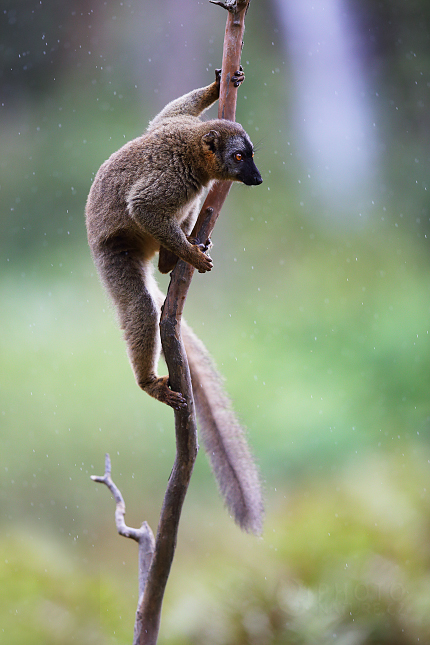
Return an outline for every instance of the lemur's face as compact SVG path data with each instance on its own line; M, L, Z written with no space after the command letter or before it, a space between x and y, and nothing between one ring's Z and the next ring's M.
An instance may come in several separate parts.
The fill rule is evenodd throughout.
M254 153L252 144L247 134L244 131L243 134L233 136L228 139L224 152L224 163L230 178L234 180L239 181L247 185L259 185L263 181L253 159Z

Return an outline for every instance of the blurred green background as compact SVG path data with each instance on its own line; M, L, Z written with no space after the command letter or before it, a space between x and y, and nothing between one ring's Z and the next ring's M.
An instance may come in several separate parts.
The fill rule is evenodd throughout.
M194 278L186 306L186 317L213 354L249 435L264 481L267 514L262 540L241 534L223 508L203 451L199 455L182 518L177 551L167 589L159 643L167 645L204 644L405 644L430 642L430 559L429 330L430 4L424 0L330 0L313 5L309 0L253 0L248 14L243 60L247 80L240 90L237 116L259 149L255 159L265 181L260 188L233 187L213 236L214 271ZM114 315L95 274L87 246L83 212L92 179L100 164L126 141L142 133L147 123L168 101L212 80L221 58L226 12L204 1L4 0L0 26L1 34L0 410L1 416L0 641L10 644L130 644L137 600L137 545L116 535L113 502L107 490L91 482L90 474L103 474L105 452L112 454L113 476L125 496L130 526L147 520L154 530L174 455L172 412L140 392L134 381Z

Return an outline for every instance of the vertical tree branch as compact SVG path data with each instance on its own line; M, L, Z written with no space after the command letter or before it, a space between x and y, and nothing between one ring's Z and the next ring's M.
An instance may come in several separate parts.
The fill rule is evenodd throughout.
M245 28L245 18L250 0L237 0L226 4L219 2L211 2L215 4L219 4L228 10L223 48L222 69L218 110L218 118L235 121L237 97L237 89L230 81L235 72L239 69ZM193 230L192 235L197 238L208 208L214 209L208 227L208 237L210 236L231 186L231 181L214 182L207 196ZM190 281L194 270L191 266L192 271Z
M181 511L198 451L197 430L193 396L188 362L180 333L181 318L188 290L195 269L183 261L179 261L173 272L160 323L160 331L164 355L168 367L170 384L173 390L181 392L187 401L187 409L175 411L176 456L165 495L156 537L155 550L144 591L136 616L134 645L155 645L158 635L163 597L174 554ZM219 3L229 10L225 32L218 117L235 121L237 90L230 81L231 77L239 67L243 40L245 16L250 0L229 0L228 4ZM204 244L211 233L230 188L231 182L216 182L210 191L200 213L192 235Z

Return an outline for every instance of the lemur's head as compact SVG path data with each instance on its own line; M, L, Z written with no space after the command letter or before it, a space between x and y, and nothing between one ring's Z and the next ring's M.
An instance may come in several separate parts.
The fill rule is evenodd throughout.
M247 185L259 185L263 181L253 159L254 153L252 142L247 134L240 124L228 121L211 122L211 129L203 135L203 143L215 157L214 161L214 165L218 179L237 181L241 182Z

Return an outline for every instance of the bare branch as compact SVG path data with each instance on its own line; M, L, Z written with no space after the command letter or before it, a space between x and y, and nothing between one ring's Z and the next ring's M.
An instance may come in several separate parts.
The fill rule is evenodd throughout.
M155 550L142 600L137 612L134 644L145 645L156 645L158 634L163 596L175 551L180 515L198 451L197 431L193 396L188 362L180 333L181 318L187 294L194 271L192 265L179 260L173 272L160 323L160 330L164 356L168 367L170 387L175 391L181 392L188 404L184 410L175 410L176 457L166 492L157 533ZM218 117L235 121L237 90L230 81L233 74L239 69L243 40L245 15L249 0L238 0L235 9L229 7L224 43ZM192 235L203 243L209 238L232 182L216 182L210 191L202 208Z
M245 28L245 16L249 5L249 1L242 2L238 1L240 14L230 9L227 18L223 49L222 70L218 111L218 118L234 121L236 112L237 90L230 81L235 72L239 69ZM207 237L210 236L225 200L229 192L232 182L225 181L214 183L206 198L192 233L193 237L198 237L208 209L212 209L211 219L207 227ZM203 242L207 240L202 237Z
M106 485L113 495L116 504L115 517L115 521L118 533L123 536L135 540L139 545L139 603L143 594L154 551L155 543L153 532L147 523L144 521L139 529L132 528L127 526L124 519L126 509L124 500L119 489L113 481L111 477L111 462L109 454L106 452L105 461L105 472L103 476L90 476L93 481Z

